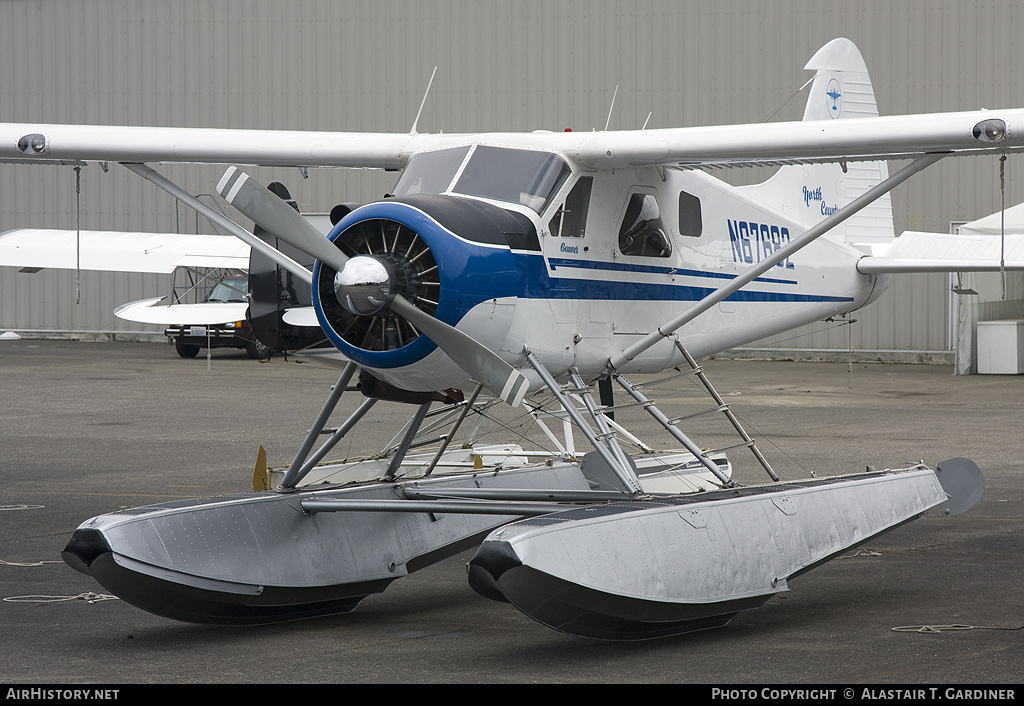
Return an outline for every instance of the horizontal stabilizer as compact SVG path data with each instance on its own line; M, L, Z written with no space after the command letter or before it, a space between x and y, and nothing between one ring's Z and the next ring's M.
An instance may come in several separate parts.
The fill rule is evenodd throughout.
M289 309L283 314L283 320L287 325L302 327L315 327L319 329L320 325L313 307L308 306L306 307L297 307Z
M864 274L942 272L976 272L1024 269L1024 234L1008 233L1004 238L998 235L955 235L907 231L897 238L883 256L870 256L859 259L857 269Z
M0 234L0 266L154 273L170 274L178 267L247 269L249 265L250 247L233 236L135 232L60 230L55 229L15 229Z

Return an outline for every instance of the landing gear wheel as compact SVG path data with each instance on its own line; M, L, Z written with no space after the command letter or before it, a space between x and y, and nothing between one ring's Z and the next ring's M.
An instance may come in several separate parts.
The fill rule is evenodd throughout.
M195 358L199 354L200 346L188 344L183 343L181 339L175 339L174 345L177 353L183 359Z
M271 349L256 338L254 336L246 345L246 350L247 354L250 359L265 359L270 357Z

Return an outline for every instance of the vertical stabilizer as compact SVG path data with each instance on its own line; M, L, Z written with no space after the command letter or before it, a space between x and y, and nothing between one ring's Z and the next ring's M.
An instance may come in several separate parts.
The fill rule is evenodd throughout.
M743 188L748 195L774 207L810 226L851 201L888 176L888 167L884 161L872 162L853 162L846 164L813 164L783 166L772 178L761 184ZM804 68L815 72L803 117L807 121L875 117L878 111L866 65L857 47L849 39L837 38L825 45L811 58ZM893 240L894 232L890 197L886 195L850 218L829 235L870 253L873 246L886 246Z

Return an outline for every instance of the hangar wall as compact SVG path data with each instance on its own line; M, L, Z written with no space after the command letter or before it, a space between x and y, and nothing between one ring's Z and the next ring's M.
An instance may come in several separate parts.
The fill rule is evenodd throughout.
M439 70L419 124L420 131L601 130L618 86L611 128L657 127L763 121L798 119L806 98L792 95L809 78L801 68L818 48L836 35L851 38L866 57L882 114L1024 106L1024 86L1016 68L1024 64L1018 37L1024 32L1024 6L1012 0L943 1L737 0L521 0L326 0L201 2L194 0L4 0L0 10L0 121L17 121L362 131L409 131L434 65ZM190 231L195 225L166 195L117 165L83 169L80 212L76 207L74 175L70 167L0 165L0 229L35 227ZM898 276L883 300L858 313L852 330L822 323L762 342L754 347L861 352L902 351L924 358L951 346L949 283L944 275ZM168 293L166 277L81 273L81 304L76 304L75 272L44 272L31 275L0 267L0 330L131 331L145 327L116 320L109 312L122 302ZM947 231L951 222L972 220L999 209L998 161L989 157L942 162L892 193L897 230ZM255 173L263 181L282 180L307 211L326 211L337 202L373 199L389 189L395 175L362 171L261 169ZM222 168L166 166L161 171L194 193L211 193ZM1021 157L1009 158L1006 204L1024 201ZM760 170L730 170L720 174L732 183L751 183L767 176Z

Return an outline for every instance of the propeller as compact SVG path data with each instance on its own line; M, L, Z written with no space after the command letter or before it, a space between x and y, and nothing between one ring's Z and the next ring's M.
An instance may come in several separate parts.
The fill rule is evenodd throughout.
M340 272L349 258L339 250L299 213L266 188L250 179L249 175L232 166L227 169L217 186L217 191L223 198L269 233L330 266Z
M445 352L462 370L513 407L519 406L528 389L527 379L492 351L465 333L419 309L395 290L396 273L389 263L373 256L362 255L349 258L296 211L267 189L235 167L229 167L218 184L217 191L227 201L266 231L336 270L335 289L340 303L351 313L361 316L377 314L387 309L402 317Z

